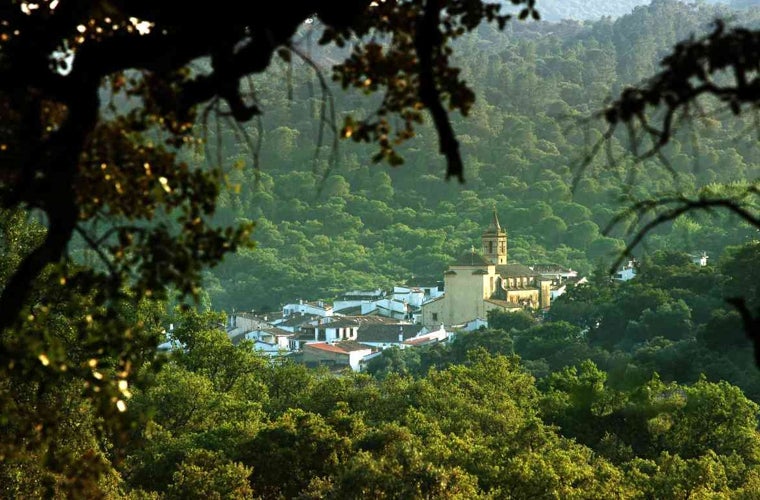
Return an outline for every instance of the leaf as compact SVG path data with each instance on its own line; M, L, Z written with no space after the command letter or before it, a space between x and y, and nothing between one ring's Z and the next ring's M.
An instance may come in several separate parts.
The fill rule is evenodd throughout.
M289 63L290 61L291 63L291 53L289 49L284 47L277 50L277 52L278 56L284 61Z
M739 115L741 111L740 105L738 101L734 99L730 101L730 108L734 115Z
M391 166L396 167L401 165L404 163L404 159L394 151L392 151L388 158L388 162Z

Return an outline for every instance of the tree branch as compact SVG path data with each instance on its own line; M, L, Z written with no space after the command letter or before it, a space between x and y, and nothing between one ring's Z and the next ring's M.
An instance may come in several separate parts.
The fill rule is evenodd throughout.
M419 96L422 102L429 110L435 127L438 133L440 153L445 156L447 163L446 178L457 177L460 182L464 182L463 165L458 143L447 113L443 106L436 84L434 72L434 57L439 51L442 39L442 35L438 27L440 23L440 10L441 6L439 0L426 0L423 13L417 20L418 25L415 31L414 43L419 62Z

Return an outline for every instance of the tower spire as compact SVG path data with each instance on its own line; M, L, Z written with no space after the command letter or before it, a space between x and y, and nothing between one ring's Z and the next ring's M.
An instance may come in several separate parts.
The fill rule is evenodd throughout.
M501 227L498 218L497 212L495 206L493 209L493 217L492 224L496 230L497 232L501 230Z

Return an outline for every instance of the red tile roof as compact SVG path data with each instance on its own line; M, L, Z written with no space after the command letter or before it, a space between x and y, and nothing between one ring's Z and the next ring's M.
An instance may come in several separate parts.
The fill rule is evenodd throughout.
M330 344L325 342L307 343L304 347L323 351L344 354L348 354L353 351L364 350L372 350L371 346L358 343L354 341L345 341L334 344Z
M348 354L346 351L337 346L326 343L319 342L321 343L311 343L305 344L305 348L320 350L330 352L342 354Z
M404 341L404 344L411 345L419 345L434 341L435 339L431 337L425 336L423 337L414 338Z

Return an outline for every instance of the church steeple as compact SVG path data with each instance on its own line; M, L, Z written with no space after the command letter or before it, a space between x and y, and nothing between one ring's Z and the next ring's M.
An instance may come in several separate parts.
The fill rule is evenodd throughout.
M494 207L493 214L491 225L488 230L491 231L497 232L501 231L501 227L498 218L497 212L495 208Z
M499 222L497 213L494 207L492 220L490 225L484 232L482 236L483 254L489 261L496 265L503 265L507 264L507 233L501 226Z

